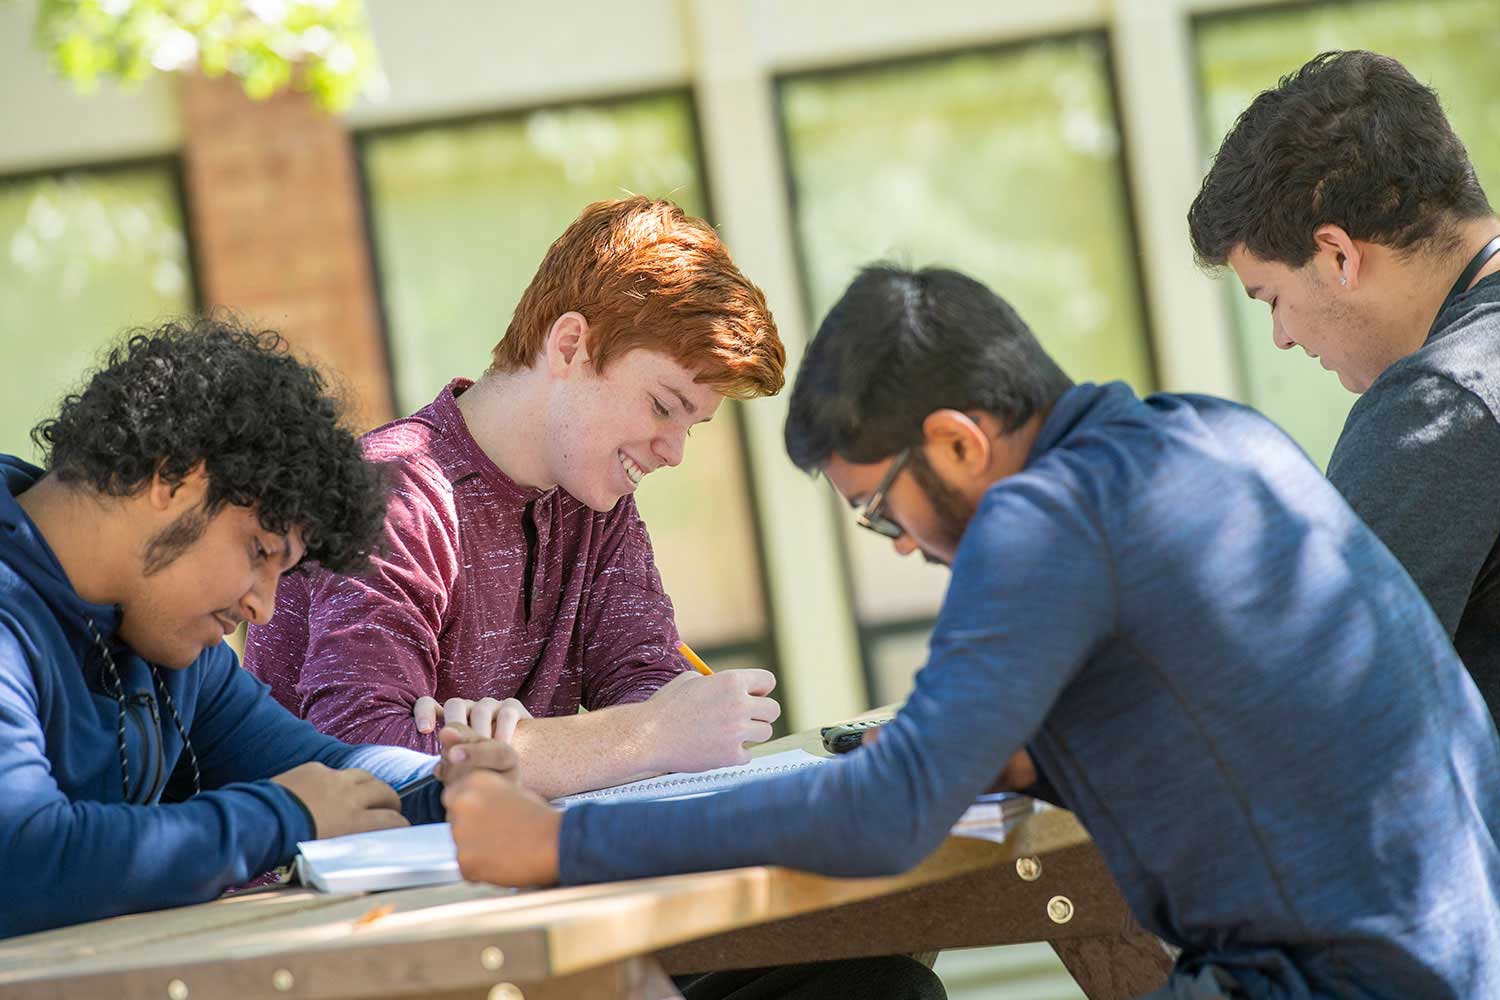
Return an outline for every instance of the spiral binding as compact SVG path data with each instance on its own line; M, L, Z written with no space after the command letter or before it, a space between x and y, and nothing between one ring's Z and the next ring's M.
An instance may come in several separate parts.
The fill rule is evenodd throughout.
M615 787L574 794L566 797L569 802L615 797L623 794L664 791L680 787L713 784L732 776L720 773L704 772L696 774L671 775L647 780L636 785ZM755 770L754 777L791 772L822 763L822 759L793 763Z

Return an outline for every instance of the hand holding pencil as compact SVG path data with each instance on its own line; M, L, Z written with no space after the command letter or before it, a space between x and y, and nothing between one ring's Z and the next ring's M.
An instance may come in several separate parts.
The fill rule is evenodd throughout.
M652 770L686 772L698 771L748 761L746 746L771 738L771 725L780 716L780 705L769 696L777 680L766 670L746 669L717 674L685 643L679 643L678 652L694 672L679 675L638 708L649 711L647 744ZM495 744L500 750L491 751L487 734L457 722L458 712L445 711L449 725L440 734L444 755L435 773L399 789L403 799L436 781L453 782L458 774L477 769L489 769L514 778L516 772L515 755L503 742ZM483 759L454 762L453 751ZM467 703L471 721L476 703ZM498 721L502 712L489 713ZM487 759L497 753L504 759Z
M772 723L780 716L780 706L770 695L777 680L769 671L751 668L715 673L684 643L678 646L679 655L695 669L678 674L642 706L651 712L646 743L652 772L694 772L746 762L749 758L745 745L763 742L772 736Z
M679 642L678 650L685 660L691 666L700 674L706 676L712 676L714 672L685 642Z

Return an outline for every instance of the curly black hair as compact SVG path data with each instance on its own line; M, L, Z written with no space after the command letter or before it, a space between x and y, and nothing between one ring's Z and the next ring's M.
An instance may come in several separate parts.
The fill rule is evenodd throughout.
M356 436L341 424L341 408L321 373L293 357L283 337L272 331L255 331L224 315L185 320L128 332L78 392L65 396L58 415L35 426L30 437L43 452L46 469L64 483L86 484L106 496L135 496L158 473L166 482L178 482L201 463L207 473L206 513L213 514L227 504L254 508L263 527L279 535L300 527L308 559L335 573L356 572L364 568L380 537L386 506L385 478L381 467L365 460Z

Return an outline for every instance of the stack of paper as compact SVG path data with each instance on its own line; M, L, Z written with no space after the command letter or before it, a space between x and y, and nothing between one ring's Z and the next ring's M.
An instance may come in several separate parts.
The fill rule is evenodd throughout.
M303 883L325 892L373 891L461 881L451 829L448 823L435 823L349 835L341 837L298 843L297 874Z
M1039 804L1037 800L1012 793L989 793L980 796L964 813L950 831L950 835L1001 842L1005 840L1017 820L1035 811Z

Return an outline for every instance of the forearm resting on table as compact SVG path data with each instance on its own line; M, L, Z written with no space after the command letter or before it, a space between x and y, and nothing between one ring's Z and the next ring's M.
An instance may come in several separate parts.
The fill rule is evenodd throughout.
M550 798L615 785L661 772L652 762L651 712L646 703L615 706L577 715L522 720L518 724L511 741L519 756L521 783L540 796Z

